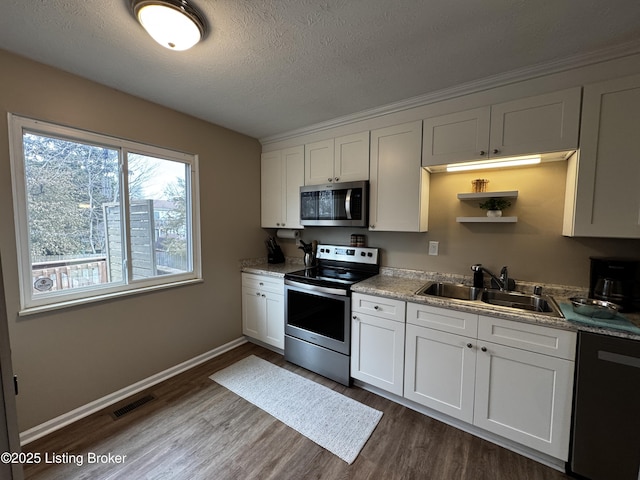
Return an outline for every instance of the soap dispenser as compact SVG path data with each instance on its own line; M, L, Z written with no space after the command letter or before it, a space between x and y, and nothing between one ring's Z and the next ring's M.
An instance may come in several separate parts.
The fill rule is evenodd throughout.
M478 288L484 288L484 276L483 272L481 268L472 268L474 272L473 277L473 287ZM481 264L477 264L473 266L476 267L481 267Z

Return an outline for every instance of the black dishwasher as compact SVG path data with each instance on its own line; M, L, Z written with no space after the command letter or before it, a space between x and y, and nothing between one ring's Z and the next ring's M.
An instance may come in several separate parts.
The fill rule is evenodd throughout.
M571 473L593 480L640 480L640 341L585 332L580 332L578 338L578 351L570 465Z

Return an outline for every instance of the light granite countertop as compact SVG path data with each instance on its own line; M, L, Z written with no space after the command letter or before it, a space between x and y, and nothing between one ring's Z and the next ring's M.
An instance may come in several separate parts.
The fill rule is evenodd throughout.
M278 277L284 277L285 274L304 268L304 265L302 259L292 258L287 258L284 263L274 264L268 264L266 257L249 260L242 260L240 263L241 272Z
M459 275L382 267L380 274L351 286L353 292L391 298L438 307L502 318L515 321L538 324L573 331L586 331L636 340L640 340L640 333L612 328L594 326L536 312L515 311L506 307L495 306L479 301L459 300L433 296L417 295L416 292L428 282L432 281L456 283L472 285L472 277ZM302 259L292 258L281 264L268 264L265 259L243 260L240 265L242 272L281 277L288 273L303 268ZM553 297L557 303L569 303L568 298L574 296L587 296L586 288L541 284L544 293ZM532 292L534 287L538 284L516 280L516 291ZM628 320L640 329L640 313L625 314Z

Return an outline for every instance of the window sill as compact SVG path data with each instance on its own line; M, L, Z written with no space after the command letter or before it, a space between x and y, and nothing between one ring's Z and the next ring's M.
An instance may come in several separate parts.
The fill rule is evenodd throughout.
M138 288L125 291L117 292L85 298L55 303L34 307L30 307L19 311L17 316L21 317L74 307L91 303L95 303L122 297L152 292L165 289L178 287L196 284L205 282L201 277L196 279L185 280L164 284Z

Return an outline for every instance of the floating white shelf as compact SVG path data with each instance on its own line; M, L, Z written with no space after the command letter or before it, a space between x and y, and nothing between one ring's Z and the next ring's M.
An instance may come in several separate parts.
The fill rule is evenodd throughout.
M488 217L456 217L456 221L459 223L515 223L519 220L517 216L503 217Z
M518 190L514 191L502 191L490 192L468 193L458 193L457 195L458 199L463 200L472 200L489 198L493 197L496 198L501 197L514 198L518 198Z
M489 192L467 193L458 193L457 196L459 200L478 200L490 198L518 198L518 190L513 191L499 191ZM457 217L456 220L459 223L514 223L518 221L518 216L502 217L495 217L479 216L477 217Z

